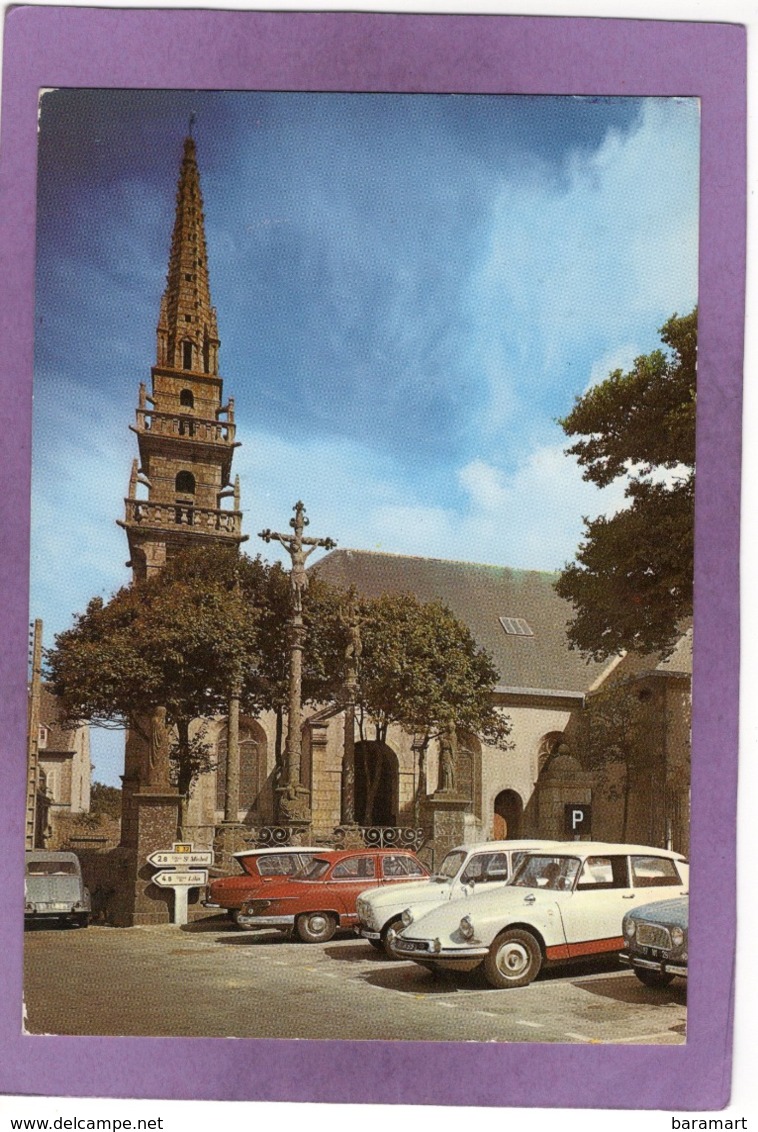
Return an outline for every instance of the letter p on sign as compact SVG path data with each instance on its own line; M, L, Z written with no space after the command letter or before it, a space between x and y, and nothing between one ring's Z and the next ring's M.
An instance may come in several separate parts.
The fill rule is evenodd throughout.
M591 833L591 805L587 803L571 803L564 806L564 835L571 838L588 837Z

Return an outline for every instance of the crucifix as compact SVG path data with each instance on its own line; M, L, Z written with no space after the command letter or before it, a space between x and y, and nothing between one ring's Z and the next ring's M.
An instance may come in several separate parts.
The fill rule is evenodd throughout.
M319 539L303 536L304 529L309 523L302 501L298 501L293 509L296 515L288 521L293 533L287 534L264 529L259 536L266 542L279 541L289 553L291 561L290 581L292 605L288 724L284 756L283 781L278 791L280 816L284 821L306 824L310 821L308 798L309 792L301 783L301 711L302 659L305 631L302 614L304 593L309 585L305 561L317 548L332 549L338 544L330 538Z

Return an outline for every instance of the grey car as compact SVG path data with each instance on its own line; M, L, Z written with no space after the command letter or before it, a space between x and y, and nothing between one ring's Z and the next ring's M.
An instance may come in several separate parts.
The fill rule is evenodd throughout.
M89 924L91 909L90 893L84 884L79 858L72 852L37 850L27 850L25 866L25 922L38 921L49 921L83 927Z

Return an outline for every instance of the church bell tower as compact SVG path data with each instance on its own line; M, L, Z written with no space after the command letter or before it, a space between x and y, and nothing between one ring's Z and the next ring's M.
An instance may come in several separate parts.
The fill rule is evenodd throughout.
M248 537L241 533L239 478L230 479L235 446L234 400L223 401L222 380L218 372L219 343L216 312L211 303L202 201L194 139L185 138L166 286L161 302L157 334L157 360L151 372L151 391L141 382L134 430L138 439L139 459L133 461L122 527L126 530L134 579L142 580L161 568L176 549L200 541L237 546Z

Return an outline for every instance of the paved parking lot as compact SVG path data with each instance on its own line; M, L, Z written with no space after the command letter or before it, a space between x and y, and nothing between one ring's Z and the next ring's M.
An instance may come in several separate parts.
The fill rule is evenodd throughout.
M633 975L608 961L547 972L528 988L500 991L487 988L476 975L436 977L411 963L392 962L357 937L343 936L318 946L286 941L277 933L241 933L222 917L212 917L181 928L169 925L120 929L95 926L85 930L38 929L26 932L25 991L27 1030L32 1033L287 1038L407 1039L411 1040L678 1044L685 1041L686 984L679 979L663 991L644 988Z

